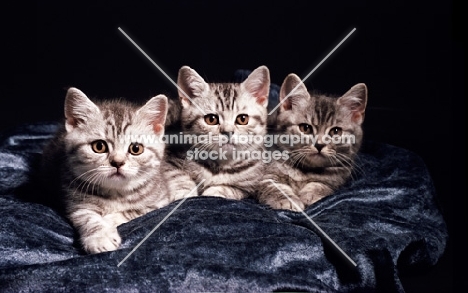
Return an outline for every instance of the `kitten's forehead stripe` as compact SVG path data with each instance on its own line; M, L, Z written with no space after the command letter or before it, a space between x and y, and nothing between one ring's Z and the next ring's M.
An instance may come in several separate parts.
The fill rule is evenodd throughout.
M335 114L333 110L327 108L327 110L323 114L322 125L333 123L333 118Z
M312 124L316 126L322 126L328 124L333 123L336 114L335 112L335 108L331 101L318 97L316 97L316 104L314 108L313 107L313 112L314 114L311 120Z
M114 136L116 132L115 130L115 126L110 120L108 123L110 126L111 127L106 129L107 131L107 138Z
M214 83L210 85L213 94L217 99L216 109L220 109L223 111L229 110L233 110L237 107L236 100L239 94L239 88L238 84L220 83Z
M217 109L221 108L221 111L225 111L226 108L224 100L222 96L221 96L218 88L216 88L214 93L218 100L217 107Z
M103 113L103 117L106 121L106 124L111 127L112 133L106 133L114 137L116 137L124 133L129 125L130 125L133 118L133 115L132 111L128 111L128 105L113 104L103 104L102 107Z
M103 115L104 120L107 120L108 121L111 116L111 113L109 111L105 111L104 110Z
M132 125L131 123L126 123L123 127L122 132L123 134L126 133L126 132L128 128L128 127Z

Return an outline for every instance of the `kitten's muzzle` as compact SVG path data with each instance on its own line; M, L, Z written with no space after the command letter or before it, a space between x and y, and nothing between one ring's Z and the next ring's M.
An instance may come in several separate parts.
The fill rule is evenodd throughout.
M221 131L220 134L220 136L228 137L227 138L229 142L231 138L234 133L233 131Z
M317 143L313 146L317 149L317 151L320 153L323 148L324 146L325 148L325 144L321 144Z
M217 142L219 146L221 146L232 143L231 139L233 135L233 132L220 132L217 138Z
M125 161L116 160L112 160L110 163L112 167L114 167L118 169L119 168L125 164Z

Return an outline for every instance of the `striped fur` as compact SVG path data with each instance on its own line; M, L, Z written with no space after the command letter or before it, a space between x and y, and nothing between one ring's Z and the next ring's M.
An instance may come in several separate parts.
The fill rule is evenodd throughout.
M70 88L65 99L65 112L66 120L64 126L52 141L44 150L44 173L55 175L49 177L50 180L59 179L59 186L66 215L77 230L84 250L89 253L95 253L114 250L119 247L121 240L117 230L117 226L169 203L167 188L161 178L160 163L163 159L165 147L164 143L142 143L143 151L140 155L130 153L130 145L136 142L126 135L134 135L134 140L139 136L164 135L164 123L167 110L167 98L162 95L153 98L141 107L122 101L106 101L99 103L93 103L78 89ZM108 149L100 153L92 149L95 141L104 141Z
M234 157L235 151L258 152L264 151L263 144L243 143L228 143L221 145L216 140L222 137L235 137L239 135L264 135L266 131L266 125L268 97L270 83L268 67L262 66L253 71L243 83L207 83L191 68L185 66L180 69L178 79L180 103L180 119L181 129L184 135L206 135L211 134L214 139L211 143L200 142L182 145L171 145L168 149L166 171L169 188L175 200L183 198L202 180L206 180L191 196L201 195L218 196L233 199L242 199L255 192L263 170L263 164L261 160L252 159L242 160ZM216 154L217 158L205 158L189 156L189 153L199 150ZM205 120L205 115L215 115L219 122L212 126ZM249 120L245 126L236 122L239 115L247 115Z
M361 126L367 101L367 87L363 84L357 84L341 97L333 97L307 91L306 87L295 74L290 74L283 83L280 90L280 99L283 103L279 106L276 127L273 133L280 134L316 136L316 143L297 143L293 145L280 143L273 147L289 153L288 159L279 161L273 161L262 181L262 191L259 197L259 201L269 205L273 208L282 209L300 210L329 195L346 182L351 175L355 166L355 157L361 145L363 134ZM324 135L328 134L331 139L334 130L340 131L343 136L354 136L354 141L345 139L339 143L327 142ZM308 124L311 128L310 134L305 134L301 129L301 125ZM298 206L293 205L278 189L278 187L292 199ZM276 187L271 181L275 181ZM294 92L290 94L294 88Z

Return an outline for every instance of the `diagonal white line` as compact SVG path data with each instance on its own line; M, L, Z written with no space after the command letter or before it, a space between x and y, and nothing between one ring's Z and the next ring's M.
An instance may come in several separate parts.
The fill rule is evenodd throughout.
M119 26L118 29L135 47L153 64L170 82L188 99L204 114L202 115L206 115L206 113L179 87L159 66L141 49L139 45L134 42L132 38L130 38Z
M320 235L319 236L326 238L329 242L330 243L342 254L353 267L357 267L357 265L340 247L312 220L295 202L281 189L279 187L272 179L269 179L276 188L294 205L312 224L318 231Z
M176 207L169 212L150 232L132 249L132 251L116 266L119 267L145 242L165 221L184 203L184 202L188 197L191 194L196 190L197 190L200 185L206 180L204 179L194 188L178 203Z
M339 44L334 47L312 70L312 71L307 74L301 81L303 84L305 80L309 78L311 74L317 70L322 64L322 63L326 61L331 54L332 54L345 42L349 37L356 29L357 28L353 28L353 30L344 37L339 43ZM271 115L279 106L285 102L287 98L289 98L300 85L300 83L295 87L294 87L288 95L274 108L267 115Z

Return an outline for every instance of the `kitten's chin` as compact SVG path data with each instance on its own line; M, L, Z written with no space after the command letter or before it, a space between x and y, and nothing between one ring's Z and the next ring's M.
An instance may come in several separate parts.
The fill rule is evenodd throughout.
M236 144L229 143L225 143L227 144L223 144L220 148L221 150L226 152L228 153L232 153L236 146L234 145Z
M123 170L119 170L121 171L115 171L111 173L106 175L100 184L103 187L109 189L125 189L129 187L135 180L134 176L131 175L133 174L129 174Z
M102 181L101 186L108 189L121 189L126 187L131 181L129 178L121 174L112 174Z
M110 172L107 177L110 179L115 180L124 180L130 177L129 176L128 172L125 171L125 168L120 168L116 170L115 169Z

